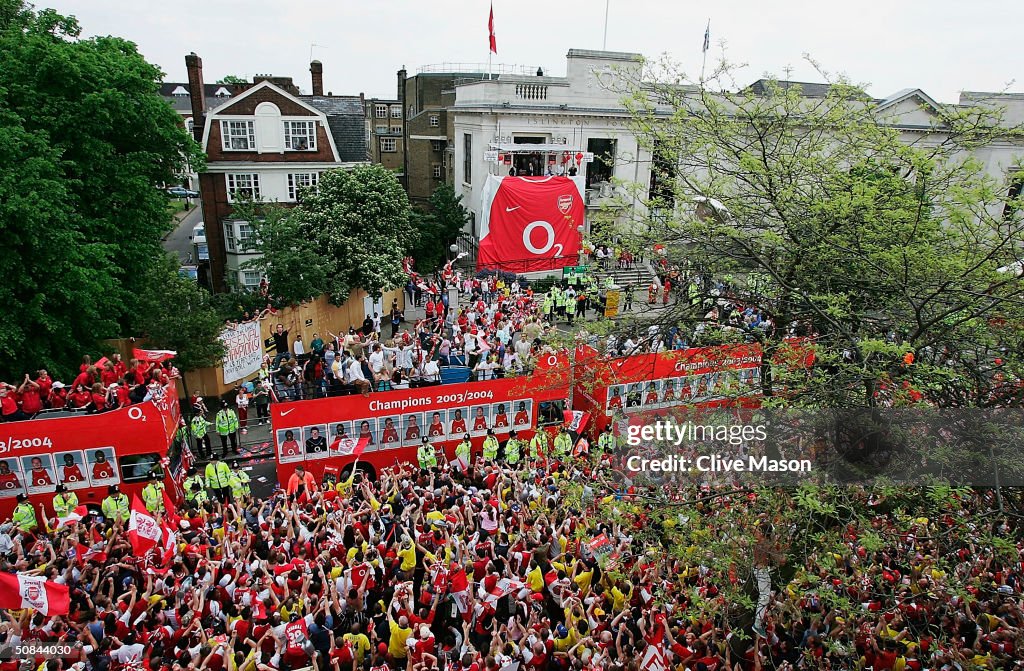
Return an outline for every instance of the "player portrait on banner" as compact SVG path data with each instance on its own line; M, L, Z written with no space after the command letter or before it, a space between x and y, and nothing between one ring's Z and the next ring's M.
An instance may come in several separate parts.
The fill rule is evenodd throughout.
M303 452L303 448L299 441L301 430L297 427L293 429L283 429L277 431L277 440L279 459L282 463L289 463L302 461L304 457Z
M491 428L491 406L474 406L471 413L470 434L473 436L481 436L486 435L488 429Z
M403 445L419 445L421 437L425 435L422 416L418 414L408 414L404 416L402 431L402 441Z
M113 448L107 447L87 450L86 454L88 475L92 486L104 486L119 483L119 478L114 461Z
M624 406L624 400L623 396L624 392L624 387L621 385L613 385L608 390L608 401L606 405L607 414L611 414L615 411L621 411Z
M21 465L27 479L28 494L46 493L55 491L56 483L53 464L51 454L21 457Z
M467 410L463 408L448 409L448 415L449 427L448 434L451 438L460 437L469 432L467 417Z
M325 424L314 425L303 427L304 451L307 459L316 459L325 458L328 454L327 429Z
M11 459L2 459L0 462L0 498L12 497L25 492L24 481L24 476L18 464L17 460Z
M358 431L355 437L357 441L366 440L367 444L366 452L376 447L378 443L376 433L377 423L377 419L363 419L357 421Z
M513 428L519 430L532 426L532 400L519 400L514 402L515 409L515 413L513 417Z
M492 427L496 433L507 433L511 428L511 418L507 411L508 403L496 403L491 408L493 415Z
M439 438L443 438L446 434L445 426L442 418L443 416L443 411L435 411L429 414L430 420L426 428L426 435L432 439Z
M328 452L333 456L337 455L342 449L343 443L353 438L351 426L351 422L338 422L329 424Z
M56 453L55 458L57 465L57 475L59 482L63 484L69 489L76 489L87 487L89 483L85 473L86 471L84 454L80 451Z
M660 405L660 389L661 381L653 381L653 380L646 383L643 395L643 405L646 407L655 407Z
M379 432L379 445L381 449L388 449L400 446L402 442L399 430L401 418L397 416L392 416L378 420Z

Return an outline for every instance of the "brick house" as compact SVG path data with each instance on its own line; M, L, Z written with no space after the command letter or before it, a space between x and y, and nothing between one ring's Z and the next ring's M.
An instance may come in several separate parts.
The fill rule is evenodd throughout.
M204 120L194 126L195 136L207 157L206 169L198 176L209 250L211 287L216 291L254 288L261 282L259 273L241 267L254 255L245 253L245 241L253 233L250 223L232 217L234 200L241 195L294 206L303 187L316 187L320 173L331 168L344 168L366 163L369 158L362 96L337 96L323 93L321 64L316 60L311 65L313 95L302 95L289 77L256 76L252 84L234 85L231 98L207 102L204 96L191 96L192 118ZM198 56L190 53L186 58L191 90L206 91L202 85L202 63Z

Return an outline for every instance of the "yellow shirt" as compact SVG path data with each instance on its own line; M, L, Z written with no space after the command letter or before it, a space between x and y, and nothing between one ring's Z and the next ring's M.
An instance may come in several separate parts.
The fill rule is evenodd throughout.
M544 587L544 581L543 574L539 566L529 572L527 576L527 584L533 592L541 592Z
M357 665L361 665L364 659L366 653L370 651L371 645L369 639L364 633L357 634L347 633L343 635L343 640L351 644L353 652Z
M407 548L402 548L397 551L397 556L401 561L400 570L405 571L410 571L414 569L417 562L415 545Z
M412 636L412 627L402 628L394 621L389 621L390 631L390 638L388 650L389 654L394 658L406 658L407 654L406 640Z

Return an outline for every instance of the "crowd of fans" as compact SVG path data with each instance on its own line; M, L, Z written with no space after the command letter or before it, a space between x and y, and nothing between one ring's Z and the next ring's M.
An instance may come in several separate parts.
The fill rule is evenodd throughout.
M45 616L30 610L0 612L0 639L6 644L61 642L73 647L63 658L27 658L25 668L164 671L205 670L432 671L607 671L808 669L951 670L1020 668L1024 621L1020 529L1014 518L998 514L991 493L961 492L949 511L932 519L918 518L877 494L853 489L845 505L857 509L842 531L842 548L795 553L794 534L758 495L738 496L684 488L667 493L631 484L597 442L589 453L556 453L545 444L529 447L513 461L506 448L486 459L475 453L465 473L443 458L431 469L399 464L370 481L359 474L323 488L300 468L282 490L265 499L252 498L247 488L202 492L202 478L178 511L154 509L177 530L175 545L136 556L117 507L53 534L37 528L0 527L3 569L35 572L70 587L71 607L67 616ZM652 534L670 533L647 504L656 495L676 507L671 518L747 549L754 560L741 569L725 569L702 548L651 544ZM758 609L723 598L731 586L748 584L755 595L762 578L769 589ZM1006 538L1005 547L993 547L992 537Z
M33 375L26 373L19 385L0 381L0 421L20 421L62 410L92 413L108 411L155 398L163 398L165 386L179 374L169 361L159 363L132 359L126 363L118 352L94 362L89 355L84 356L76 377L69 382L54 380L46 369L40 369Z

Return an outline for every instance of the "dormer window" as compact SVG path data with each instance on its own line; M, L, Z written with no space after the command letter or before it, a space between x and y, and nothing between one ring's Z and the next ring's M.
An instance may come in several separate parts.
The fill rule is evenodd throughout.
M179 85L172 91L172 95L177 96L188 96L189 92L184 86Z
M254 126L254 121L221 120L222 146L224 150L254 150L256 146Z
M231 95L230 91L223 87L219 87L214 94L217 97L230 97Z
M294 151L316 151L316 121L284 121L285 143L285 148Z

